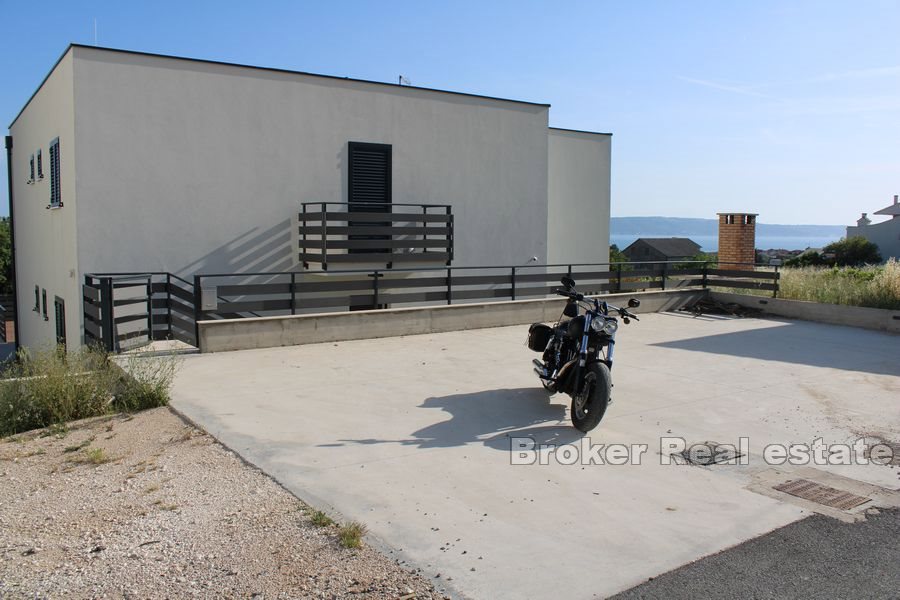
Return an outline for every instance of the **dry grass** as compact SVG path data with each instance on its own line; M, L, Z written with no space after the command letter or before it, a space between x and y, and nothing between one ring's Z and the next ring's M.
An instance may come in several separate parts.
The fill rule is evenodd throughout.
M778 296L782 298L811 301L816 302L899 310L900 306L900 262L892 259L882 266L831 268L815 267L787 268L782 271Z
M326 514L322 511L318 510L314 510L311 514L311 522L315 525L321 527L327 527L333 525L334 521Z
M6 369L0 382L0 437L44 427L53 426L44 433L62 438L67 432L64 423L118 411L133 411L162 406L168 403L168 391L178 365L176 356L152 356L130 355L118 364L102 351L87 349L69 352L60 346L29 353L21 350L14 363Z
M100 448L87 448L83 453L72 458L71 462L78 464L82 464L101 465L113 461L114 459L108 455L104 449Z
M341 545L346 548L359 548L362 544L362 538L367 532L367 527L363 524L356 521L352 521L341 526L338 530L338 538Z

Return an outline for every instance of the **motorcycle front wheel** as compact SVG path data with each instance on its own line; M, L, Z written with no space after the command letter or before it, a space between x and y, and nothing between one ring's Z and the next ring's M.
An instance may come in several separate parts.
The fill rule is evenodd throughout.
M603 418L610 399L611 389L611 375L607 364L597 362L588 366L585 376L582 396L573 397L571 407L571 419L574 427L580 431L586 433L595 428Z

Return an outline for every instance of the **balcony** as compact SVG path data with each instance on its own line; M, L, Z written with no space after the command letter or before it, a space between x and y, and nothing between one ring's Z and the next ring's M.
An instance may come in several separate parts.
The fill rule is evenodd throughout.
M326 271L331 264L347 267L369 267L383 264L389 269L398 263L408 266L445 264L449 266L453 258L453 217L450 205L357 203L317 203L303 203L299 218L299 259L306 268L320 268Z

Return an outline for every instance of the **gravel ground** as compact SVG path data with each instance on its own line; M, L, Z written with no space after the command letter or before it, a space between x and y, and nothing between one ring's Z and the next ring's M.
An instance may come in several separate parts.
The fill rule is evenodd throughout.
M130 416L118 415L71 424L66 432L38 431L0 440L0 598L124 597L129 598L191 597L300 598L443 598L442 594L416 573L364 544L359 550L341 547L335 526L318 527L310 521L312 510L262 473L246 464L202 431L188 425L165 407Z

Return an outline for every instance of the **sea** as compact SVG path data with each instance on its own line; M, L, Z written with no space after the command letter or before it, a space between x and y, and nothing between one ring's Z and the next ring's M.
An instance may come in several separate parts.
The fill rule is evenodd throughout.
M808 248L821 248L833 242L838 241L836 237L798 236L757 236L755 246L759 250L777 249L792 250L804 250ZM682 235L674 237L687 237L701 246L701 250L705 252L714 252L718 250L718 235ZM617 245L620 250L624 249L640 237L667 237L657 235L649 236L634 235L630 234L621 235L611 234L609 243Z

